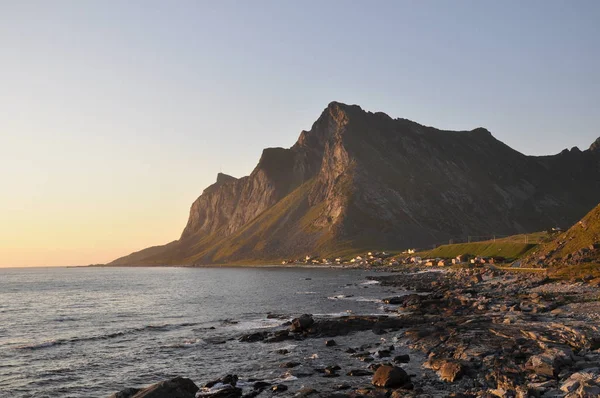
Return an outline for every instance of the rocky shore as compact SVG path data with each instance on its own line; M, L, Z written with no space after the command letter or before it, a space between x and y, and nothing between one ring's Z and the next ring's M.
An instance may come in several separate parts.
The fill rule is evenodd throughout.
M189 379L177 378L159 383L143 389L129 389L113 394L111 398L263 397L274 395L285 397L556 397L600 397L600 288L589 281L555 281L542 274L511 273L488 267L419 272L414 269L404 269L391 275L374 277L384 286L407 289L411 294L381 298L388 304L389 316L370 316L352 315L336 318L321 318L304 314L271 330L239 335L241 343L266 345L288 341L299 346L307 346L318 352L311 356L295 356L287 350L280 348L282 377L277 380L259 380L250 374L224 375L197 385ZM316 365L314 359L318 355L329 365ZM315 377L322 381L314 384Z

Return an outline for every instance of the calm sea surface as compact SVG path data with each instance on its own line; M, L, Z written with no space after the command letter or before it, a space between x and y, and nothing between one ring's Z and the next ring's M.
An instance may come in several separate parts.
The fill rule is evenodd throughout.
M368 281L369 271L340 269L208 268L37 268L33 269L0 269L0 397L105 397L125 387L145 385L178 375L189 377L199 384L231 371L243 377L259 377L274 380L287 377L278 366L284 359L273 352L280 348L287 348L298 358L311 354L311 342L299 348L289 342L270 344L237 342L237 338L248 331L274 327L299 314L310 313L320 316L338 316L349 311L359 314L382 313L383 307L379 299L392 292L383 292L381 287ZM279 319L267 318L268 314L282 315Z

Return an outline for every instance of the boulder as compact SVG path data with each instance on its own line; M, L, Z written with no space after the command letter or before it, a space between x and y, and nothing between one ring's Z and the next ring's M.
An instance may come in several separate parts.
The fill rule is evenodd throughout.
M229 374L218 379L208 382L203 386L206 388L211 388L217 384L227 384L235 387L239 378L238 377L237 375Z
M254 332L256 333L252 333L244 335L238 340L241 342L256 342L265 340L268 336L268 332Z
M110 398L195 398L196 392L200 389L188 378L177 377L170 380L163 381L142 389L135 389L131 388L125 389L110 396Z
M382 301L386 304L397 305L401 305L402 307L406 307L418 304L422 301L422 296L417 294L407 294L409 295L400 296L385 298Z
M347 376L355 376L353 377L362 376L369 376L373 374L372 372L367 370L361 369L356 369L349 371L347 374Z
M404 355L399 355L394 357L393 360L394 362L399 363L406 363L410 362L410 356L407 354L402 354Z
M136 388L127 388L113 394L108 398L129 398L133 397L136 393L140 391L140 389Z
M308 387L304 387L297 391L298 392L294 395L297 397L305 397L313 395L318 394L318 391L312 388Z
M302 332L308 330L308 328L314 324L314 320L311 315L307 314L304 314L299 317L292 320L292 323L290 327L290 331L298 333L298 332Z
M457 362L452 362L448 361L443 364L438 371L441 380L449 382L453 382L458 379L462 375L463 371L462 365Z
M273 335L263 341L267 342L265 343L270 343L281 342L287 340L291 338L288 330L279 330L281 331L276 331Z
M458 379L462 375L463 371L462 365L458 362L454 360L442 359L430 358L423 366L427 368L431 369L437 372L441 380L449 382L453 382Z
M279 365L280 368L294 368L300 365L300 363L298 362L287 362Z
M271 386L271 383L263 381L258 381L253 384L253 389L256 390L262 390L266 388Z
M372 384L378 387L391 388L401 387L406 384L410 382L410 376L401 368L395 366L381 365L377 370L373 376L372 380Z
M284 392L288 390L288 388L286 385L280 384L276 384L278 385L274 385L271 389L273 393L277 393Z
M572 363L572 351L567 348L549 348L543 353L530 357L525 366L526 369L532 371L537 375L552 378L559 374L560 369L563 365Z
M216 390L198 394L196 398L240 398L242 395L242 389L228 384Z

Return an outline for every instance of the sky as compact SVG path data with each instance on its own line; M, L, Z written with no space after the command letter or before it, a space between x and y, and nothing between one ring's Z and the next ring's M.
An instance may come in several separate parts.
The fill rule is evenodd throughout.
M302 129L309 129L329 102L336 100L445 129L465 130L483 126L508 145L528 155L554 154L576 145L585 150L600 134L600 3L596 1L402 1L214 1L88 0L21 1L0 0L0 267L77 265L108 262L130 252L177 239L186 223L190 204L215 179L219 170L237 177L251 173L264 147L291 147Z

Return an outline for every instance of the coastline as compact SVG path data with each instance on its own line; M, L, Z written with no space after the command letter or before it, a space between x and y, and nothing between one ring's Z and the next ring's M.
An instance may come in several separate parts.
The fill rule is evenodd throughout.
M294 380L322 377L332 381L320 385L319 391L282 380L256 380L250 375L215 375L215 381L199 380L199 397L247 397L276 392L279 396L396 397L456 396L469 397L498 396L581 397L597 395L568 395L570 386L576 391L600 391L600 327L596 326L600 320L600 288L585 281L577 282L553 281L542 275L523 272L512 273L493 267L430 270L401 269L389 275L375 275L369 278L378 282L384 287L398 288L411 292L397 297L380 297L391 306L389 314L376 316L364 314L325 318L296 314L294 321L268 330L250 333L238 338L246 344L257 344L263 347L276 342L292 341L295 345L311 347L339 362L324 368L315 368L309 359L297 358L281 365ZM379 385L378 379L388 367L402 376L403 382ZM581 381L580 373L585 370L594 376ZM134 395L112 395L119 398L126 398ZM345 375L344 383L334 382ZM281 361L288 360L286 352Z

